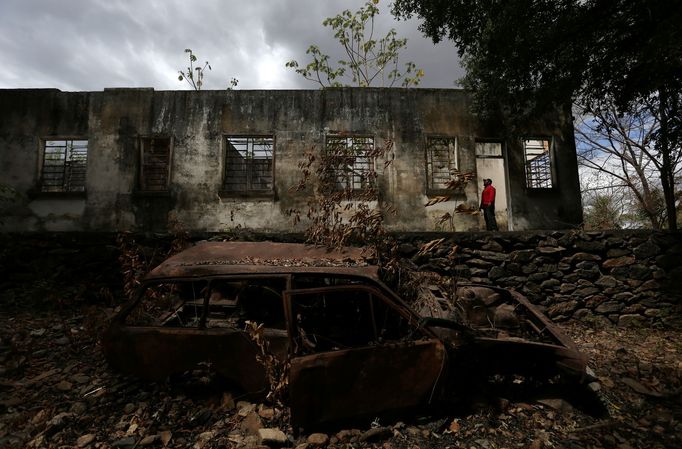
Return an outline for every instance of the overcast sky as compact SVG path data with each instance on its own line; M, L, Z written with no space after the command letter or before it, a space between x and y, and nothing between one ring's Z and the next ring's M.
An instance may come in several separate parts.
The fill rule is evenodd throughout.
M67 91L101 90L106 87L152 87L158 90L187 89L186 83L177 80L177 71L187 66L186 48L191 48L201 61L209 60L213 70L206 73L204 89L225 89L233 76L239 80L238 89L268 89L313 88L319 87L284 66L287 61L295 58L304 66L307 62L305 51L314 42L335 61L341 53L330 29L322 26L322 20L345 9L357 10L364 0L46 0L0 0L0 60L4 62L0 75L0 88L56 88ZM390 13L388 0L381 0L377 26L384 34L391 27L397 28L399 37L408 37L408 46L400 60L414 62L426 72L421 87L455 87L454 81L462 76L455 48L450 41L436 45L421 36L416 20L397 22Z

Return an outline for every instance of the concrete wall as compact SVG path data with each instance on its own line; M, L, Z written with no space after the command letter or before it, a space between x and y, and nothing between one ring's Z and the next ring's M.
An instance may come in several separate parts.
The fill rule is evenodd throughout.
M327 134L342 133L374 136L376 147L392 140L394 161L384 169L384 161L376 161L382 200L395 206L397 214L387 219L387 226L395 231L478 230L483 224L480 216L454 214L453 227L438 226L438 218L463 203L475 209L479 202L477 185L473 182L447 202L427 208L425 145L427 135L457 137L459 170L476 171L475 143L479 138L502 141L512 229L566 229L582 222L576 158L570 111L560 111L554 117L542 117L510 138L508 130L493 123L478 123L468 111L470 101L465 91L450 89L341 89L278 91L155 91L151 89L106 89L102 92L62 92L54 89L0 90L0 184L2 188L0 229L7 231L162 231L177 222L190 231L226 231L239 228L270 232L302 230L305 222L294 228L286 211L291 208L305 209L306 197L290 193L301 177L298 166L307 150L321 151ZM275 140L274 173L275 187L272 195L238 198L221 195L227 135L273 135ZM40 176L45 139L88 138L86 194L48 194L40 191ZM139 136L168 136L172 138L171 172L167 194L147 195L138 192ZM554 188L539 191L525 188L522 136L547 137L554 141L553 162Z

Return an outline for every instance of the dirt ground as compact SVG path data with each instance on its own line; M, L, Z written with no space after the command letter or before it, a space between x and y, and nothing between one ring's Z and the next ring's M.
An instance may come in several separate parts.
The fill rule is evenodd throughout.
M41 313L39 307L23 308L18 306L0 311L0 447L81 447L104 448L164 447L180 448L257 447L265 443L257 436L260 428L281 429L268 444L302 449L322 446L352 448L473 448L480 449L515 448L682 448L682 332L669 330L603 328L592 329L576 322L562 325L590 358L590 365L601 382L599 397L608 412L608 416L593 416L571 406L566 398L524 399L500 396L496 402L476 404L472 412L453 411L434 416L414 416L401 422L368 421L356 429L329 429L323 434L295 434L287 423L287 410L266 404L250 404L219 388L209 372L198 370L172 382L150 383L119 375L109 369L100 351L98 334L112 310L99 306L73 306Z

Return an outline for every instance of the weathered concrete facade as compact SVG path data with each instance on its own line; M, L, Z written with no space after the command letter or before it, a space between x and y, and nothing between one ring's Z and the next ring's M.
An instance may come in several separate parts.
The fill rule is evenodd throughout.
M477 152L481 144L493 142L501 149L498 160L504 179L493 179L509 208L497 214L502 228L512 230L569 228L583 222L572 123L569 109L541 119L510 137L500 125L479 123L469 112L469 99L465 91L450 89L337 89L284 91L155 91L151 89L106 89L102 92L62 92L54 89L0 90L0 184L3 188L1 229L8 231L74 231L165 230L172 221L192 231L225 231L236 228L282 232L303 229L305 222L294 228L286 210L305 205L305 197L290 190L302 177L298 166L307 150L321 151L329 135L371 137L376 148L392 140L391 164L375 161L382 201L392 204L398 213L388 219L387 228L397 231L481 230L482 218L477 215L455 214L448 227L438 223L440 217L460 204L476 210L480 199L479 184L474 180L448 201L426 208L423 204L439 193L429 190L427 143L431 137L445 137L455 143L454 165L462 172L476 172L483 158ZM266 136L272 139L271 187L267 193L224 194L227 136ZM87 164L83 192L45 192L45 154L51 141L87 140ZM157 138L170 140L167 186L163 191L140 191L141 138ZM546 160L550 165L551 188L528 188L524 138L543 138L551 145Z

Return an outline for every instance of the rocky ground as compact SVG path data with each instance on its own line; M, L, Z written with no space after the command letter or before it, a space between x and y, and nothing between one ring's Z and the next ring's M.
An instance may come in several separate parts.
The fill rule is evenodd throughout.
M43 309L14 307L0 311L0 447L51 447L130 448L141 447L197 448L278 446L302 448L327 447L359 448L363 447L400 448L457 447L483 449L510 448L682 448L682 341L680 331L643 329L623 330L615 327L593 328L571 322L561 324L591 359L590 364L601 381L601 397L609 416L592 416L572 407L566 400L555 398L537 400L502 397L495 403L480 403L468 414L453 410L437 416L414 416L401 422L367 422L355 429L327 429L325 433L295 435L287 422L287 409L265 404L251 404L217 387L209 372L197 371L171 383L146 383L110 372L101 354L97 336L111 311L102 306L71 306L47 312Z

